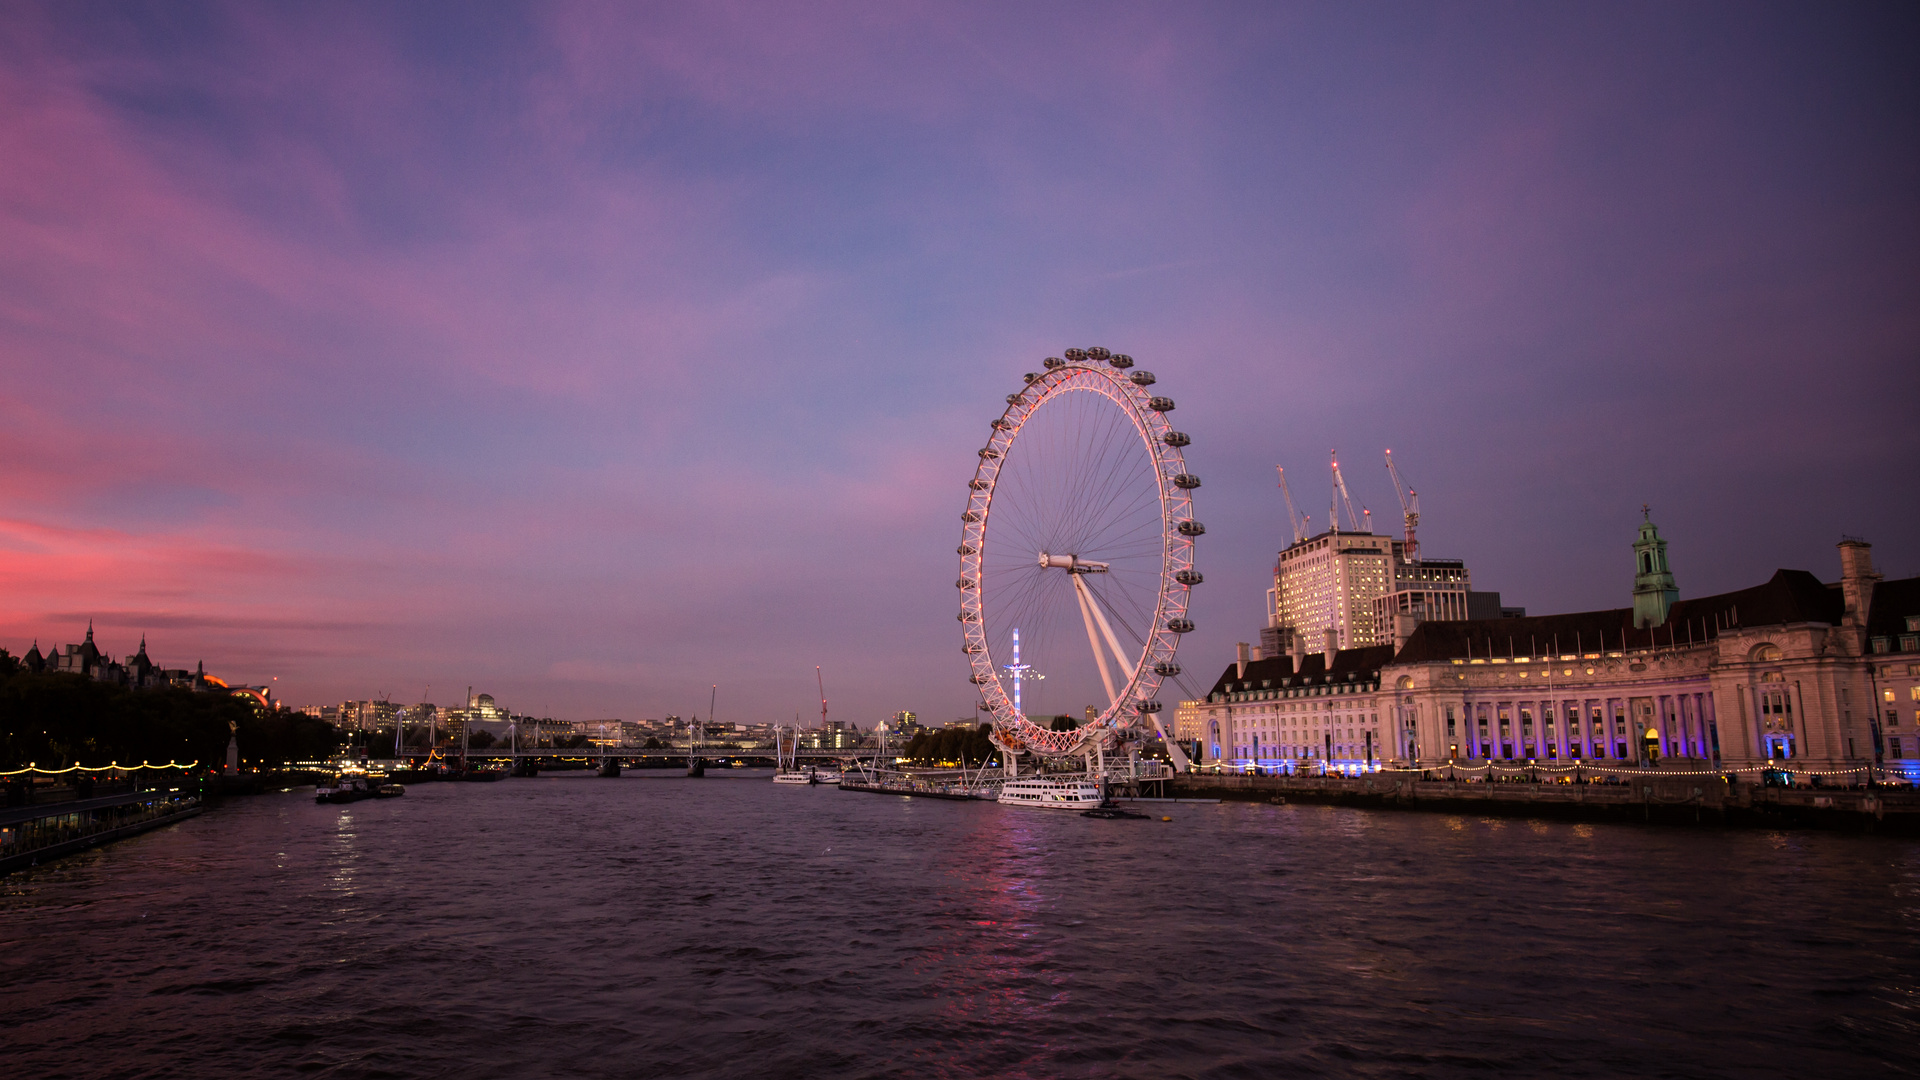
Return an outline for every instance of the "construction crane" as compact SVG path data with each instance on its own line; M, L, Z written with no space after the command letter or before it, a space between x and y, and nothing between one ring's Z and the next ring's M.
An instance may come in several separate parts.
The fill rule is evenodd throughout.
M1386 466L1394 485L1402 507L1405 534L1403 559L1410 563L1416 561L1418 549L1416 530L1420 516L1417 492L1408 485L1404 484L1391 455L1389 448L1386 452Z
M1333 494L1337 497L1339 504L1344 506L1351 531L1360 531L1361 525L1354 512L1337 459L1337 450L1330 450L1332 465ZM1337 532L1336 506L1330 502L1329 516L1331 528Z
M1293 543L1298 543L1308 537L1311 523L1309 516L1297 511L1286 480L1283 467L1276 465L1279 476L1279 485L1285 499L1287 514Z

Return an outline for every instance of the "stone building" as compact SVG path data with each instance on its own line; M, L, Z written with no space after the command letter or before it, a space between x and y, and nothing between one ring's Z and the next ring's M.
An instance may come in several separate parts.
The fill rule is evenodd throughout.
M1681 600L1658 530L1649 520L1639 531L1632 607L1548 616L1419 623L1397 644L1239 662L1225 670L1200 708L1207 762L1233 766L1366 768L1496 762L1755 770L1772 760L1802 771L1858 774L1869 767L1920 758L1920 712L1899 712L1906 697L1920 710L1920 650L1908 661L1891 661L1909 615L1920 617L1915 581L1883 582L1872 568L1869 544L1851 539L1840 544L1841 581L1826 585L1806 571L1780 570L1765 584L1716 596ZM1872 653L1869 637L1886 638L1887 652ZM1894 720L1902 721L1900 751L1893 751Z
M1871 688L1876 704L1876 722L1881 741L1880 749L1889 769L1912 779L1920 779L1920 578L1878 583L1875 587L1867 625Z

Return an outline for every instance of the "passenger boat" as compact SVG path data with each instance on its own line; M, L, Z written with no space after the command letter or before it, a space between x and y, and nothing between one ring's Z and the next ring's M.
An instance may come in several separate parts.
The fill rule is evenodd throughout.
M1010 780L1002 784L998 800L1001 804L1044 809L1086 811L1100 807L1104 801L1102 791L1098 785L1084 778L1065 778L1032 777Z
M343 772L336 775L330 783L316 784L316 803L350 803L377 796L375 787L364 773Z
M787 769L776 772L772 781L777 784L802 785L816 785L822 782L816 770L809 768L804 770L794 769Z

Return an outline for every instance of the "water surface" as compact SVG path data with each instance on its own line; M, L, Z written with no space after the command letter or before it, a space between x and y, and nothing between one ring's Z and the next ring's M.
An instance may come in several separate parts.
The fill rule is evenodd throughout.
M1597 826L1264 804L1168 807L1173 821L1101 821L1039 811L776 786L757 776L550 776L473 785L415 785L403 799L320 807L306 791L237 800L196 819L0 882L0 1057L21 1077L1014 1076L1824 1076L1912 1073L1920 1037L1920 842L1844 835Z

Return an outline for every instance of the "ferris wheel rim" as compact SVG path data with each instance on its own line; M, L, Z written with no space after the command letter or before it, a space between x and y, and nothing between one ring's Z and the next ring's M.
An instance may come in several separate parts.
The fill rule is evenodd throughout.
M1054 754L1072 753L1088 741L1161 707L1156 699L1163 680L1181 670L1174 660L1180 638L1194 629L1187 616L1191 586L1200 579L1193 571L1193 538L1205 530L1194 520L1190 490L1199 482L1188 474L1182 450L1190 438L1174 430L1165 414L1173 409L1173 401L1147 392L1155 378L1145 372L1126 374L1132 358L1109 355L1105 349L1069 349L1065 358L1048 358L1044 372L1026 375L1026 388L1008 396L1008 407L993 423L987 445L981 449L963 520L960 587L964 647L972 669L972 678L993 721L995 739L1007 750L1031 749ZM984 577L993 502L1002 466L1028 420L1047 404L1074 393L1095 393L1120 410L1131 424L1152 463L1159 504L1160 570L1152 620L1131 670L1123 672L1123 687L1096 719L1068 733L1042 729L1016 708L1003 683L988 635ZM1115 660L1124 662L1116 646Z

